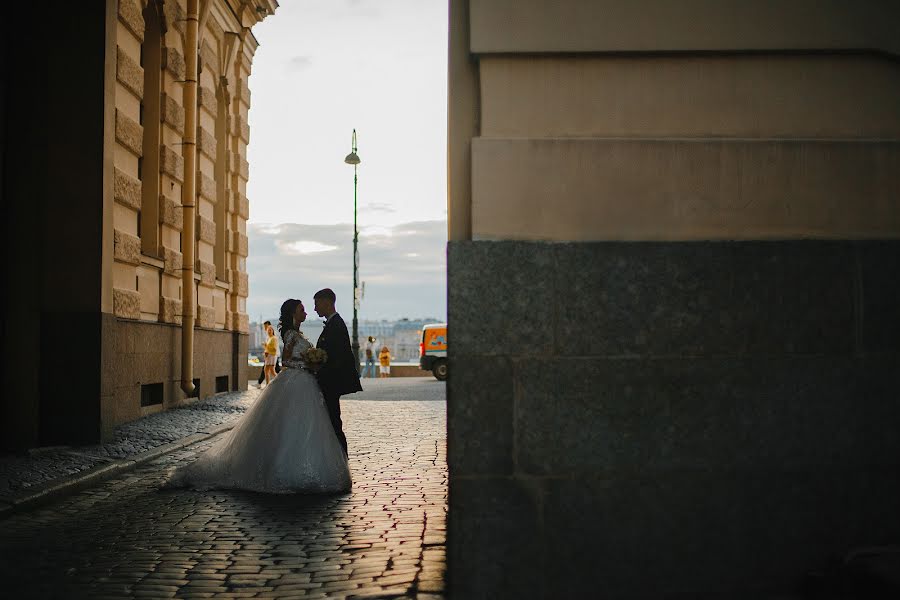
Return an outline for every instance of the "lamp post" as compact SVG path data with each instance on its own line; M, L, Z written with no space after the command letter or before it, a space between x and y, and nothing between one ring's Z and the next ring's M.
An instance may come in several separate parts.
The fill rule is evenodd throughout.
M344 162L353 166L354 170L354 203L353 207L354 223L353 250L353 311L351 344L356 363L357 373L360 369L358 331L358 316L359 300L358 277L358 240L357 217L357 167L361 161L357 154L356 132L354 128L352 135L352 152L345 157Z

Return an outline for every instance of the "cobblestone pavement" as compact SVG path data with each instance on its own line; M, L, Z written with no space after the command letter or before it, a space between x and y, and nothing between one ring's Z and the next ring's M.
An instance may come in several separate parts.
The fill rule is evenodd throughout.
M79 493L30 511L14 514L0 522L0 570L5 598L247 597L322 598L443 598L447 493L445 441L445 402L438 400L387 400L376 402L355 399L342 402L354 481L352 493L334 496L275 496L229 491L201 492L157 489L169 468L192 459L216 440L208 440L164 456Z
M345 397L349 399L382 400L446 400L446 383L438 381L432 377L402 377L404 378L365 379L361 380L364 391Z
M7 495L28 490L36 486L75 475L116 460L132 458L142 453L197 433L235 421L242 415L261 391L252 385L247 391L222 394L179 408L151 415L117 427L110 442L88 446L43 448L12 455L0 455L0 502ZM347 397L347 399L386 400L443 400L445 396L445 384L430 377L410 378L362 379L364 391Z
M235 392L216 396L182 407L155 414L118 426L110 443L86 446L41 448L13 455L0 456L0 496L28 489L40 484L73 475L118 459L126 459L213 427L235 421L243 414L259 394L259 390L253 388L245 392Z

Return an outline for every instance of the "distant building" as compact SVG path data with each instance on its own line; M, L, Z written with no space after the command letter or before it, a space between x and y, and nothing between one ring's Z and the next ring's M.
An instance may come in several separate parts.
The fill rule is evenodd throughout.
M444 320L434 318L420 319L412 319L405 318L398 320L359 321L359 339L360 347L363 348L368 337L373 334L377 339L377 347L386 346L390 349L393 360L401 362L417 361L419 357L419 346L422 328L425 324L439 322Z
M425 324L441 322L445 320L436 318L414 319L403 318L398 320L363 320L358 323L359 342L360 348L364 348L368 336L375 336L379 348L383 345L388 346L395 361L405 362L418 360L422 329ZM261 354L266 335L262 329L262 321L250 323L248 353ZM316 343L324 327L324 320L311 313L301 326L301 330L312 343ZM345 317L348 329L352 337L352 322ZM270 320L277 329L278 318L272 316Z

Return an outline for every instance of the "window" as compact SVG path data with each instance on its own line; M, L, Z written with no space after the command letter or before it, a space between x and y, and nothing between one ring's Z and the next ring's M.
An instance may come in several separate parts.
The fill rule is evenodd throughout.
M141 64L144 70L144 95L141 106L141 123L143 127L143 143L139 177L142 182L141 218L139 230L143 253L156 257L160 256L159 198L160 190L159 158L160 154L160 115L162 34L158 9L156 0L151 0L143 12L145 24L145 36L141 48Z
M219 376L215 378L215 389L216 393L227 392L229 391L229 378L226 374L225 376Z
M215 126L216 152L215 168L216 202L214 208L214 219L216 230L216 236L214 250L214 262L216 270L216 278L221 281L226 281L227 277L225 252L226 244L227 187L226 182L228 176L227 169L228 147L227 124L228 112L226 95L221 84L217 89L217 112Z
M164 389L162 383L155 383L151 384L145 384L141 386L141 407L145 407L157 405L161 405L163 402Z

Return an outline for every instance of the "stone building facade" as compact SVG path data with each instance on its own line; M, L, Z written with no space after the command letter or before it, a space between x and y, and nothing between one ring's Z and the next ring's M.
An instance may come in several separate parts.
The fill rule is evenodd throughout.
M248 210L249 74L257 43L250 28L277 9L275 0L203 0L198 3L197 83L194 139L186 130L188 0L109 0L74 9L60 7L47 16L50 44L42 44L18 30L5 31L3 113L4 205L29 205L9 212L6 254L21 257L4 270L8 289L21 290L4 304L5 373L17 400L4 406L4 446L17 447L98 440L115 425L186 401L180 385L185 217L195 220L193 396L246 388ZM183 203L186 147L196 141L194 209ZM59 345L47 343L58 336L72 353L61 355Z
M900 536L896 499L900 494L900 15L896 2L664 0L450 0L449 93L449 316L448 447L449 475L448 574L452 598L761 598L798 590L809 572L821 571L852 548L896 543Z

